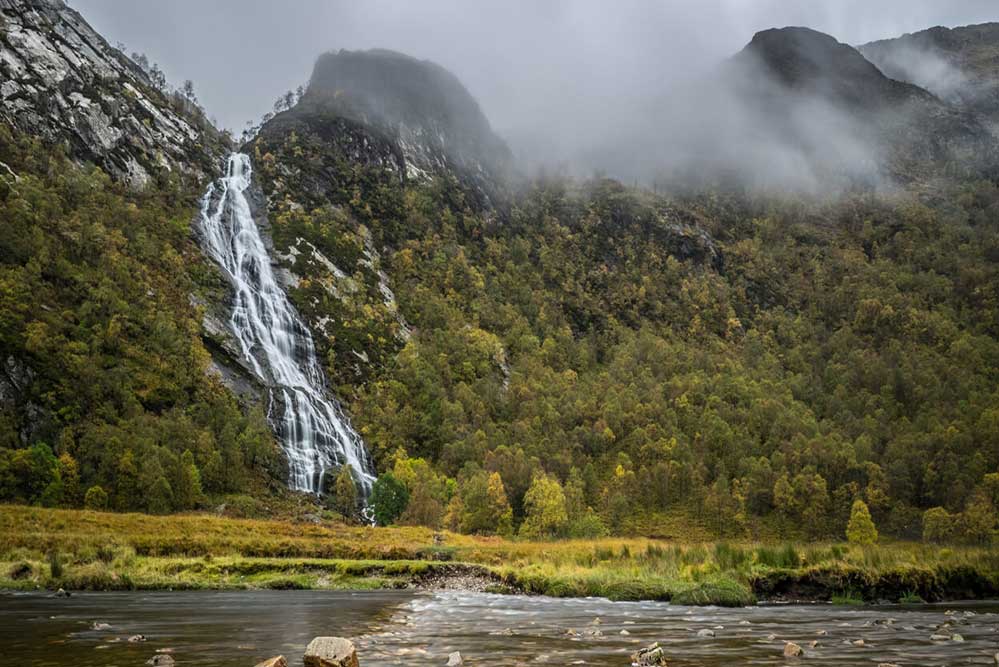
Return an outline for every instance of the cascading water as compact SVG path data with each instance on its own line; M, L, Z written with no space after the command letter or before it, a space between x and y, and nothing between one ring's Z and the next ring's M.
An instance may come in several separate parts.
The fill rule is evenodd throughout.
M226 272L235 291L230 326L257 377L270 388L269 418L281 440L290 464L289 486L295 490L320 492L325 472L334 466L347 465L352 468L359 490L366 498L374 480L369 459L361 439L335 401L328 397L323 372L317 360L311 334L275 279L265 245L251 214L250 204L245 194L251 183L251 164L248 155L234 152L228 159L226 176L210 186L202 202L201 219L203 242L206 251Z

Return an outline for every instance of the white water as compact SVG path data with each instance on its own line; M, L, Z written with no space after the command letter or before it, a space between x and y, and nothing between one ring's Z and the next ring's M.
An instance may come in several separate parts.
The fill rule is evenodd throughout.
M289 487L295 490L320 492L325 471L335 466L350 465L362 496L366 497L374 480L363 443L336 402L328 396L324 374L317 360L311 334L274 278L268 253L254 220L245 193L251 182L251 163L247 154L233 153L228 159L226 176L210 186L202 202L201 220L204 249L225 271L235 289L230 325L257 377L270 388L269 419L282 442L290 464Z

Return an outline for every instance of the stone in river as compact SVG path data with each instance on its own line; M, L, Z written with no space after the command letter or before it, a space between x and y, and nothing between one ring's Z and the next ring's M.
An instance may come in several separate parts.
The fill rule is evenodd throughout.
M632 664L642 667L660 667L668 665L665 652L658 642L641 649L631 655Z
M697 637L715 637L715 632L710 629L702 629L697 632Z
M804 656L804 652L802 648L797 644L793 642L786 642L784 647L783 654L786 657L800 657Z
M458 667L463 665L463 660L460 652L456 651L449 654L447 664L446 662L446 667Z
M146 665L150 665L152 667L172 667L176 664L174 658L169 654L155 654L153 657L146 661Z
M359 667L356 650L352 642L346 639L337 637L316 637L307 646L304 656L305 667Z
M279 655L268 659L258 663L255 667L288 667L288 663L283 655Z

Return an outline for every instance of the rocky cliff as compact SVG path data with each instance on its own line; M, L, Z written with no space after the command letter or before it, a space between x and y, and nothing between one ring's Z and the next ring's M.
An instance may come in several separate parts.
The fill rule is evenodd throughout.
M73 158L97 164L114 177L142 187L158 173L179 172L201 178L216 171L225 145L221 135L178 97L172 97L155 87L143 70L94 31L79 14L59 0L0 0L0 118L25 132L67 145Z

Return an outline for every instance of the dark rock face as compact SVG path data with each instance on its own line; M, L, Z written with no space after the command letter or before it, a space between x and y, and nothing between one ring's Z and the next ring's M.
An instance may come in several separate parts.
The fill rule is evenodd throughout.
M115 178L142 187L159 171L181 171L199 178L216 170L223 149L220 135L212 128L197 125L194 119L173 106L164 94L153 86L144 72L93 30L79 14L58 0L0 0L0 118L24 131L55 142L67 143L72 157L96 163Z
M999 22L955 28L936 27L897 38L872 42L857 48L888 77L921 86L948 102L971 111L986 123L995 134L999 135Z
M935 176L945 168L980 173L993 168L997 161L996 142L989 132L971 113L949 104L917 85L888 78L856 49L808 28L783 28L759 32L746 48L725 65L721 81L744 104L756 130L809 149L815 161L827 160L832 171L837 169L836 144L851 144L855 150L842 159L842 168L868 170L870 177L885 173L902 182Z
M306 95L294 115L322 115L324 109L365 127L371 132L370 153L355 142L353 155L367 161L383 161L403 178L420 178L446 174L453 175L489 200L510 166L511 154L504 142L494 133L477 103L455 76L438 65L386 50L348 51L326 53L317 60Z

